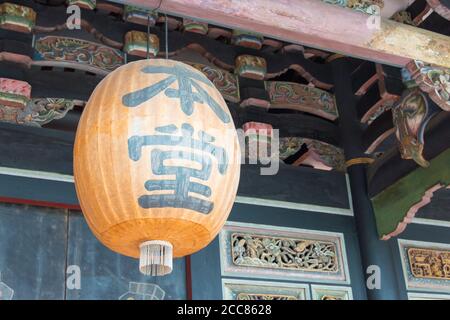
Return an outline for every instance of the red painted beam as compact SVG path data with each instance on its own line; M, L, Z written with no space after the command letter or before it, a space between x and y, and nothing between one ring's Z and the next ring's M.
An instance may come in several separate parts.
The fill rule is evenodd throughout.
M114 1L149 8L158 8L158 11L208 22L227 27L257 32L270 37L321 49L391 65L403 66L412 59L421 60L450 68L450 38L446 36L381 18L379 28L372 23L376 18L363 13L333 5L317 0L203 0L131 0L119 1Z

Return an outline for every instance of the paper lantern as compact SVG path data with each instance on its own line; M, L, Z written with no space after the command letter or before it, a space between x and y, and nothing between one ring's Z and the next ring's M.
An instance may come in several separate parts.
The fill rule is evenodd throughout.
M87 103L78 126L74 152L74 172L76 188L80 204L88 225L99 240L110 249L127 256L140 258L140 269L143 274L162 275L172 271L172 257L180 257L191 254L205 247L218 233L228 217L236 195L240 173L240 148L232 117L222 96L210 81L199 71L183 63L169 60L151 59L130 63L117 69L100 82Z

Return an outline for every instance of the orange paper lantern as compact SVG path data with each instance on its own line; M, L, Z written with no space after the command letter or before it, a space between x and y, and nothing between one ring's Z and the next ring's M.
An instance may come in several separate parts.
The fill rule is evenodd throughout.
M77 193L82 210L89 226L97 238L106 246L112 250L130 257L140 257L140 271L146 274L161 275L172 271L172 256L180 257L194 253L209 244L218 233L228 217L236 195L240 173L240 151L237 135L230 112L221 95L211 82L199 71L183 63L170 60L152 59L130 63L117 69L100 82L87 103L78 126L74 152L74 174Z

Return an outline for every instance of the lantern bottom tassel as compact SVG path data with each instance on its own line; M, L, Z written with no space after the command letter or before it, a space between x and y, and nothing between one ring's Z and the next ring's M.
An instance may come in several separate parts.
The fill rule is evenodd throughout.
M147 241L140 244L140 258L139 269L142 274L152 276L161 276L166 275L171 273L173 268L173 247L171 243L166 241L158 240L153 240L151 241Z

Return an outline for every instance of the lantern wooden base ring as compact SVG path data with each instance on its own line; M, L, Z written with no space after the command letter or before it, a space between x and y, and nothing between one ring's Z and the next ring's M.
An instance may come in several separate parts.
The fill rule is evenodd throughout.
M173 268L173 247L171 243L166 241L156 240L143 242L140 246L140 260L139 269L142 274L152 276L162 276L171 273Z

